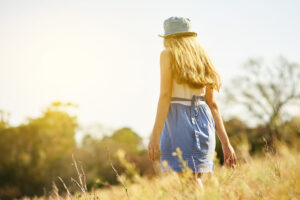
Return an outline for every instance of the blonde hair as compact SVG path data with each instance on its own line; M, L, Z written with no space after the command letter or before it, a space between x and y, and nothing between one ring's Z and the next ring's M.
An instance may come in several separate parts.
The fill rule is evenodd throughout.
M219 92L221 86L221 82L220 77L215 68L213 64L205 51L197 40L195 36L175 36L171 37L164 37L164 47L171 53L172 59L172 74L175 79L177 83L184 83L188 84L191 88L202 88L208 85Z

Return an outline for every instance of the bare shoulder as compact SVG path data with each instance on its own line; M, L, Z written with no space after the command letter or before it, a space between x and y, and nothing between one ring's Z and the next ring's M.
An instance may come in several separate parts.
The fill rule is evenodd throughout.
M161 70L167 71L165 72L168 74L172 73L171 72L171 55L169 50L165 49L161 52L160 57L160 66Z
M161 55L166 56L170 56L171 55L171 51L168 49L164 49L161 51Z
M170 50L166 49L165 49L160 53L160 57L161 61L163 61L167 63L171 61L171 54Z

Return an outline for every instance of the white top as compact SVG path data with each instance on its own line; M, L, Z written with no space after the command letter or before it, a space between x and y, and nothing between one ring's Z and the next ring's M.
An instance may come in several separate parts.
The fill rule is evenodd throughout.
M182 84L178 84L175 80L174 78L173 80L172 93L172 97L179 97L188 99L192 99L192 96L195 95L205 95L205 87L201 89L197 89L189 87L186 83Z

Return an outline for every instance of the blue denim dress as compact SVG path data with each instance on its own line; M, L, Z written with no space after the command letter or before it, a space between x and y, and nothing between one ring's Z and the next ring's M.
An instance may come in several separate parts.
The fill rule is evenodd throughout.
M213 171L214 163L214 156L216 143L215 138L215 123L210 109L206 103L204 96L194 95L191 100L178 97L172 97L167 117L163 127L160 139L160 149L161 153L160 162L162 172L172 170L176 172L182 172L183 165L178 156L173 153L176 152L176 148L180 149L182 153L182 158L193 172L201 173ZM190 104L183 104L178 101L190 101ZM167 163L167 168L164 163Z

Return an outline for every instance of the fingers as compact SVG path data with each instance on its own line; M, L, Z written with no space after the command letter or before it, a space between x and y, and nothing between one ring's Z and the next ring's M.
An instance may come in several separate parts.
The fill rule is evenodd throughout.
M151 161L152 159L151 160L152 153L151 155L151 150L152 149L148 148L148 155Z
M157 146L157 148L155 148L154 153L154 160L152 161L154 161L159 158L160 158L160 150Z
M148 153L150 160L152 160L153 162L154 156L154 150L152 146L151 145L148 149Z
M230 166L230 159L231 161L230 155L224 155L224 161L227 166Z
M235 166L236 162L236 156L234 152L232 156L233 163Z
M157 147L152 148L154 147L150 147L148 150L148 154L150 159L153 161L155 161L158 157L159 156L160 157L161 156L160 149Z
M154 149L151 149L150 152L150 158L152 162L154 159Z
M235 166L236 164L236 159L237 159L235 154L235 152L233 156L234 164Z
M234 168L235 167L234 164L234 158L232 156L230 159L230 168Z
M151 149L150 152L150 158L153 162L153 158L154 152L153 154L153 149Z
M235 154L232 154L230 158L230 167L234 169L236 164L236 158Z
M231 154L231 167L234 168L235 168L236 162L236 156L234 152Z
M231 157L227 157L225 163L225 164L231 168L232 168L232 161Z
M158 151L157 149L154 149L154 156L153 154L154 160L152 161L155 161L157 157Z
M231 168L235 168L236 162L236 157L234 153L230 155L225 155L224 157L224 161L226 165L227 165Z

